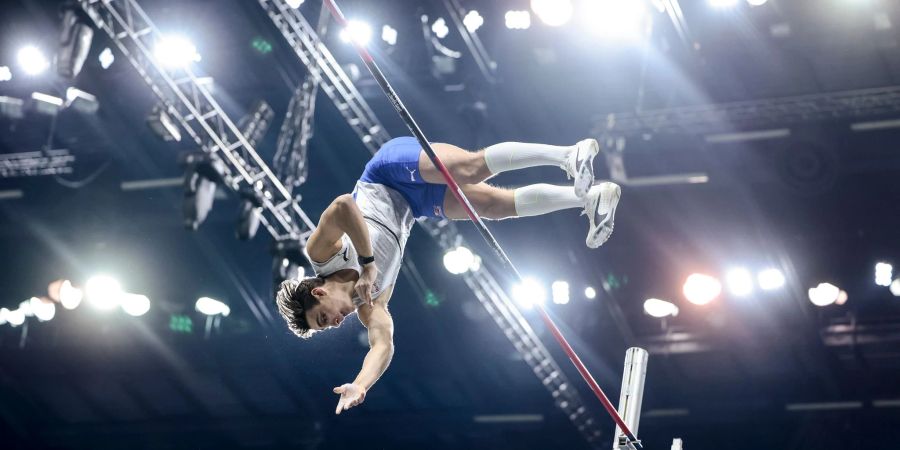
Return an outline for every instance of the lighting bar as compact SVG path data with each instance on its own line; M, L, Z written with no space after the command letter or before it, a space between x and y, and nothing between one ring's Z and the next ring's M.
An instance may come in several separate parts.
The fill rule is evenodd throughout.
M712 134L705 136L706 143L729 143L755 141L786 138L791 136L791 130L787 128L776 129L740 132L728 133Z
M476 423L530 423L543 422L545 417L541 414L507 414L505 415L479 415L473 416L473 421Z
M784 408L788 411L821 411L838 410L857 409L862 408L864 402L858 401L846 401L844 402L829 402L807 403L801 403L787 404Z

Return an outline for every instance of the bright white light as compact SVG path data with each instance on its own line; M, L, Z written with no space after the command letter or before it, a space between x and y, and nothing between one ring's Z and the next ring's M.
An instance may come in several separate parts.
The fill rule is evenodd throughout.
M106 275L99 275L89 279L85 286L87 300L95 307L102 310L110 310L118 306L122 296L122 288L118 281Z
M530 28L531 22L531 14L527 11L508 11L505 15L505 24L508 29L526 29Z
M37 75L42 73L50 67L50 63L41 51L41 50L34 46L29 45L20 49L17 55L18 62L24 72L29 75Z
M33 92L31 96L32 99L38 101L45 103L54 107L61 107L64 103L63 99L58 97L38 92Z
M83 297L83 293L80 289L74 288L69 280L64 280L60 286L59 297L60 302L64 308L71 310L76 308L81 302Z
M286 0L287 5L290 7L295 9L301 6L304 2L304 0Z
M114 62L115 58L113 53L109 47L107 47L100 53L98 58L102 68L107 70L111 65Z
M644 1L600 0L587 0L584 4L585 10L583 16L590 30L605 38L633 40L641 38L645 33L648 17L648 12Z
M744 297L753 292L753 278L751 274L747 269L741 268L737 268L729 271L726 275L726 283L731 294L737 297Z
M440 39L446 37L449 33L449 28L446 23L442 17L434 21L431 27L432 32Z
M592 287L588 287L584 289L584 294L587 299L595 299L597 294L595 289Z
M207 315L213 315L220 314L227 317L230 313L230 308L222 302L208 297L202 297L197 300L195 306L196 310Z
M461 246L445 253L443 260L446 269L452 274L456 275L464 273L477 265L480 269L480 257L476 263L475 255L466 247Z
M372 29L367 23L356 20L350 20L345 28L339 34L340 38L343 42L348 43L352 41L361 46L367 45L371 38L372 33Z
M56 309L55 304L51 301L45 301L36 297L32 297L30 300L30 305L32 313L41 321L47 321L51 320L55 317Z
M544 304L546 297L546 293L542 285L532 278L525 278L522 283L515 285L512 290L512 298L525 309L530 309L536 304Z
M16 327L22 325L25 321L26 317L23 311L17 309L10 311L7 315L7 321L11 326Z
M828 306L838 301L842 291L836 286L830 283L820 283L817 287L808 289L809 300L816 306Z
M893 269L892 265L884 262L878 262L875 267L875 283L880 286L890 286L893 278Z
M483 18L477 10L472 10L467 13L463 19L463 23L466 28L470 33L474 33L476 31L482 26L484 22Z
M761 6L767 3L768 0L747 0L748 4L751 6Z
M683 286L683 293L688 301L697 305L704 305L709 303L721 294L721 283L714 277L707 275L695 273L688 276Z
M728 8L737 6L739 0L708 0L709 5L716 8Z
M6 308L0 308L0 325L4 325L4 324L8 323L9 313L10 315L10 310Z
M571 19L574 9L571 0L531 0L531 7L535 14L546 24L550 26L560 26L566 24Z
M783 274L780 270L773 268L768 268L758 273L757 280L759 287L763 290L774 290L782 287L785 283L785 278Z
M556 304L568 304L570 299L569 292L569 284L564 281L556 281L552 283L551 288L553 302Z
M890 292L895 296L900 297L900 278L898 278L893 281L890 286Z
M482 265L482 261L479 255L474 255L472 262L469 267L469 271L475 272L481 269Z
M174 68L187 66L191 63L200 61L201 57L197 51L196 47L187 39L181 36L174 35L164 37L157 43L153 53L157 63L169 68Z
M0 66L0 82L4 81L8 81L12 79L12 73L9 67L7 66Z
M141 316L148 312L150 308L150 301L148 297L144 295L132 294L129 293L122 296L121 307L123 311L132 316L137 317Z
M20 302L18 310L20 311L27 317L34 317L34 312L32 308L32 303L30 299Z
M382 34L381 36L383 41L385 41L389 45L396 45L398 36L398 31L388 25L384 25L382 29Z
M663 300L653 298L645 300L644 305L643 304L645 313L653 317L660 318L671 316L677 316L679 312L679 308L677 306L670 302Z

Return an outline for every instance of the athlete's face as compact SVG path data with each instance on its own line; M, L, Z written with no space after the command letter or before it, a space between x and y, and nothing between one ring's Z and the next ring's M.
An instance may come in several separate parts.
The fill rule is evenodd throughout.
M339 326L347 316L355 311L350 295L327 285L320 287L314 288L311 293L319 300L319 304L315 305L306 312L307 322L312 330L322 330Z

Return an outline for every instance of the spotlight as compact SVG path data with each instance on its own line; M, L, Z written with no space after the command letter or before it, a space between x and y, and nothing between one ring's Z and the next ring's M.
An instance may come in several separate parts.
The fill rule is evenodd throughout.
M708 0L709 5L715 8L729 8L737 6L739 0Z
M339 36L342 41L348 43L352 41L361 46L366 46L371 38L372 32L371 28L367 23L356 20L350 20L345 28L340 32Z
M17 309L8 312L6 319L11 326L16 327L24 324L26 318L24 312L19 309Z
M466 28L470 33L474 33L476 31L482 26L484 22L483 18L477 10L472 10L467 13L463 19L463 23Z
M635 40L643 36L647 25L648 12L644 1L598 0L588 0L585 4L586 11L583 15L591 30L597 32L604 38L615 39Z
M882 262L880 262L875 265L875 281L876 285L886 287L891 285L893 276L892 272L893 268L891 264Z
M95 96L86 92L80 90L73 87L69 87L66 92L66 101L65 106L86 114L95 114L99 108L99 103Z
M64 280L59 289L59 300L63 307L70 310L75 309L81 302L83 297L83 293L80 289L74 288L69 280Z
M783 274L780 270L773 268L769 268L758 273L757 278L758 284L762 290L774 290L782 287L785 282L785 278Z
M74 8L66 7L63 13L59 47L56 57L56 65L58 74L64 78L73 79L79 74L88 56L93 36L93 29L85 21Z
M100 53L98 58L101 66L104 70L109 68L115 59L114 55L111 49L107 47Z
M155 134L167 142L173 141L180 142L182 135L179 127L173 118L166 112L166 108L161 104L156 104L147 118L147 124Z
M460 246L445 253L443 260L445 267L451 274L458 275L470 270L476 265L476 257L467 247ZM480 257L477 261L478 268L480 266Z
M698 305L704 305L709 303L715 299L721 292L721 283L714 277L707 275L696 273L690 275L686 280L683 286L683 293L686 299L692 303Z
M287 5L292 8L295 9L300 7L304 2L304 0L286 0Z
M512 290L512 298L516 301L525 309L530 309L536 304L542 304L545 302L546 294L543 287L535 280L531 278L525 278L522 282L514 286Z
M9 313L10 315L10 310L6 308L0 308L0 325L4 325L4 324L8 323Z
M122 296L120 305L124 312L132 316L137 317L144 315L149 311L151 305L148 297L144 295L132 294L129 293Z
M446 23L444 19L440 17L432 24L431 29L437 38L442 39L449 34L449 28Z
M645 313L653 317L662 318L669 316L677 316L679 312L679 308L671 302L654 298L646 300L643 305Z
M382 34L381 36L383 41L392 46L396 45L398 36L398 31L390 26L385 24L382 29Z
M222 180L225 169L223 164L220 160L211 158L208 154L202 153L190 154L186 159L187 164L184 181L184 195L183 204L184 224L187 229L197 230L199 226L206 218L212 209L218 182Z
M592 287L588 287L584 289L584 294L587 299L592 300L596 298L596 290Z
M176 35L165 36L158 41L154 49L154 57L157 63L167 68L172 68L185 67L191 63L200 61L201 57L197 51L196 47L187 39L181 36Z
M556 281L552 283L551 288L553 302L556 304L568 304L570 299L569 294L569 284L564 281Z
M230 313L230 308L225 303L208 297L201 297L196 302L195 306L196 310L206 315L212 316L219 314L223 316L228 316Z
M31 311L36 318L41 321L48 321L54 318L56 311L55 305L52 301L41 299L36 297L32 297L29 302Z
M531 0L531 8L538 17L547 25L556 27L563 25L571 19L574 9L571 0Z
M767 3L768 0L747 0L748 4L751 6L761 6Z
M811 302L817 306L827 306L839 302L842 304L846 302L847 294L836 286L830 283L820 283L819 285L808 290L808 295Z
M61 98L38 92L33 92L31 96L31 105L34 110L39 113L53 116L57 115L64 105L64 102Z
M32 303L31 299L23 301L19 304L18 310L22 312L26 317L34 317L34 311L32 307Z
M741 268L737 268L729 271L726 275L726 283L731 294L737 297L744 297L753 292L753 279L751 274L747 269Z
M90 278L86 283L85 288L87 300L95 307L102 310L110 310L119 305L123 293L120 283L111 277L104 275L100 275Z
M29 45L20 49L17 55L18 62L24 72L29 75L38 75L47 70L51 65L41 50L34 46Z
M890 292L895 296L900 297L900 278L894 280L893 281L890 286Z
M506 12L505 17L505 24L508 29L526 29L530 28L531 22L531 17L529 11L518 11L515 10Z
M7 81L8 81L12 79L12 74L10 68L7 66L0 66L0 82Z

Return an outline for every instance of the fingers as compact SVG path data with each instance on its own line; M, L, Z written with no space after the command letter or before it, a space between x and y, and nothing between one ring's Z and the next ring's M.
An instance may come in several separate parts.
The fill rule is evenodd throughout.
M341 398L338 403L335 412L335 414L338 415L344 410L346 409L345 406L344 400L345 399Z
M334 393L339 394L344 392L345 388L342 386L338 387L335 387L333 390Z

